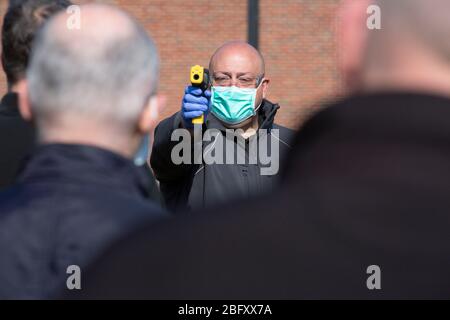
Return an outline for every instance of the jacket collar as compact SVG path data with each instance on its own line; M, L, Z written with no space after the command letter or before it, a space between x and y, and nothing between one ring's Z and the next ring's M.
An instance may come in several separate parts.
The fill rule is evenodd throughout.
M421 135L430 136L437 133L447 137L450 132L450 97L441 96L433 94L402 91L388 91L366 94L357 94L341 100L336 103L331 104L330 112L324 109L323 114L336 116L333 120L335 125L339 128L345 129L360 130L367 133L372 132L387 134L403 132L408 136Z
M3 97L0 103L0 114L8 116L20 116L19 110L18 107L18 96L15 92L10 92L3 96Z
M367 172L378 166L372 155L382 152L387 152L386 157L382 154L383 161L379 166L383 172L387 172L396 166L400 167L406 163L404 157L411 156L411 151L415 152L426 151L429 155L440 154L442 161L446 160L445 156L450 142L450 98L433 94L408 92L391 92L364 93L342 98L338 101L331 101L321 106L321 110L305 123L294 139L294 147L284 166L281 179L286 182L296 184L308 175L313 173L315 181L321 180L317 173L323 174L326 179L331 179L330 173L337 168L329 164L336 160L349 162L355 168L364 168ZM340 170L331 173L339 176ZM409 152L403 152L403 148L407 148ZM345 175L350 173L341 171Z
M107 150L95 147L83 145L57 144L40 145L27 162L19 178L19 182L24 183L35 183L55 181L77 185L95 185L113 190L115 189L123 192L136 193L147 198L150 194L150 180L146 168L142 167L136 167L131 160Z

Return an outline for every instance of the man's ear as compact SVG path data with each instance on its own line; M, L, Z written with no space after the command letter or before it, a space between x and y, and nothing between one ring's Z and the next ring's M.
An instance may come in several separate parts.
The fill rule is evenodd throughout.
M367 10L370 5L373 4L373 0L343 0L340 5L338 12L338 60L339 70L342 76L346 90L356 90L360 83L360 78L363 66L367 42L368 32L367 21L368 17Z
M20 113L23 119L27 121L31 121L34 119L33 118L30 101L29 97L28 84L26 79L21 79L15 86L14 91L17 93L18 97L18 105Z
M139 121L138 125L138 129L141 133L145 134L153 130L156 125L159 118L160 113L163 108L165 108L166 102L166 97L162 95L155 95L150 98L146 106L142 112Z
M266 98L269 86L270 80L269 78L264 78L264 79L261 85L262 87L262 98L264 99Z

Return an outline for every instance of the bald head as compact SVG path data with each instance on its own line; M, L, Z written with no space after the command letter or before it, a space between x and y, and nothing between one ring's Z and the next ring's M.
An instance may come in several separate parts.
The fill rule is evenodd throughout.
M450 62L450 1L446 0L383 0L377 0L376 3L380 6L383 18L384 29L383 36L389 36L389 33L395 32L397 36L408 34L409 36L405 38L427 47L435 53L445 58Z
M231 41L226 43L216 50L211 58L209 68L212 73L225 71L244 72L254 73L257 77L265 73L265 65L263 57L258 50L249 44L243 41Z
M64 12L52 19L39 34L35 44L28 74L31 105L42 131L65 117L68 127L72 123L79 126L81 121L97 121L99 127L125 132L134 130L138 117L156 88L159 60L153 41L149 38L144 29L127 14L116 7L98 4L80 5L80 28L71 28L68 22L72 15Z
M340 32L340 66L343 79L347 89L351 92L360 90L369 91L392 90L422 91L449 94L450 87L450 0L344 0L341 7ZM367 23L369 15L367 10L370 4L375 4L379 6L381 14L381 29L369 30Z

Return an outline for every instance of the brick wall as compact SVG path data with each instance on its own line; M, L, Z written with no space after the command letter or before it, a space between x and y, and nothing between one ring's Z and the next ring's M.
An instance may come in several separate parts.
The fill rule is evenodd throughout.
M325 97L334 94L338 87L338 79L336 70L335 25L336 19L335 14L338 1L332 0L286 0L280 1L260 0L261 5L260 36L260 48L266 60L267 73L271 80L270 99L279 103L281 108L277 121L290 127L294 127L307 117L311 110L311 106Z
M279 102L282 108L277 117L279 123L295 128L308 114L312 104L322 98L335 93L339 83L335 67L335 11L338 0L286 0L280 1L260 0L260 48L266 59L266 75L272 80L268 98L274 102ZM116 4L130 12L143 24L153 37L158 46L162 61L160 91L168 97L168 105L162 116L165 117L178 110L185 85L189 82L188 74L190 66L194 64L207 65L212 52L225 41L238 39L245 40L247 35L247 0L222 0L216 1L200 0L105 0L100 2ZM0 17L3 17L7 0L0 0ZM3 73L0 77L0 92L4 92L6 87ZM91 2L86 0L73 1L79 3Z

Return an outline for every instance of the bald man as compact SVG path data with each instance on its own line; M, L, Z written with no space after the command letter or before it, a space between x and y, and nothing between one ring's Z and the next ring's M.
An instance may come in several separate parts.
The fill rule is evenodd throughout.
M175 211L188 208L197 208L225 203L267 192L275 188L280 164L290 147L292 131L273 122L280 105L269 102L266 98L270 80L265 73L265 64L262 55L248 43L240 41L232 41L224 44L212 55L209 66L210 86L204 91L197 87L190 86L186 88L180 111L160 123L155 132L155 139L151 159L151 165L158 180L167 207ZM195 136L180 142L176 137L183 134L182 131L194 132L193 119L203 115L206 120L199 132L204 132L203 139L199 138L202 149L202 161L195 162L195 148L188 160L181 163L175 159L179 144L185 144L183 153L191 153L191 147L196 143ZM263 163L261 154L265 154L267 140L269 149L267 154L270 160ZM253 142L258 150L251 150Z
M299 133L284 178L284 185L270 197L223 207L213 215L199 214L169 222L156 230L150 226L116 248L89 276L83 293L98 298L246 299L356 299L450 299L450 148L450 2L446 0L376 0L343 1L340 13L340 66L349 96L314 117ZM372 3L380 6L382 19L381 30L367 29L367 9Z
M80 277L86 266L110 244L145 222L151 222L164 216L160 208L149 200L150 184L144 168L135 166L132 160L143 138L155 123L155 112L161 103L156 91L159 61L155 46L142 27L118 8L95 4L81 6L82 21L79 29L67 27L68 12L61 12L49 21L37 36L26 78L17 87L21 112L25 119L34 120L38 130L39 146L27 163L16 184L0 195L0 298L45 298L66 286L71 289L78 289L82 280Z

